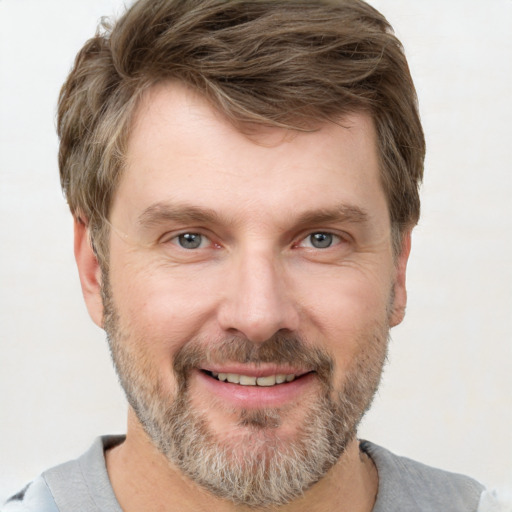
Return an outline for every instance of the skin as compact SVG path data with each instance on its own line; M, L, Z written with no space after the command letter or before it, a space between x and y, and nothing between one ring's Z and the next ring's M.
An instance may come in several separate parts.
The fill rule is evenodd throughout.
M333 387L339 391L358 354L364 353L373 333L401 323L406 303L405 273L410 247L410 233L405 234L401 254L393 256L388 208L380 181L375 130L370 117L361 112L345 117L340 124L327 123L314 132L297 133L275 128L256 128L249 137L240 132L197 95L176 83L157 86L146 95L135 119L127 150L127 165L116 192L111 210L110 283L112 296L128 343L152 371L152 376L172 395L176 389L172 367L173 355L192 338L208 344L226 335L239 335L260 344L278 332L300 333L311 345L327 351L335 361ZM116 495L124 511L210 510L217 511L244 510L230 502L215 498L185 477L156 450L134 414L130 410L126 442L107 453L107 468ZM355 512L372 510L378 484L377 473L370 459L360 455L355 438L336 465L299 499L285 506L282 510L326 511L343 508ZM254 410L277 398L265 387L260 397L236 395L241 386L219 395L198 370L190 379L191 406L204 413L219 442L229 442L231 435L245 435L235 423L241 405ZM87 224L75 221L75 253L86 303L93 320L102 327L101 272L88 240ZM282 439L293 439L309 405L316 398L320 388L314 376L280 399L286 411L278 431ZM195 250L181 248L179 234L196 233L202 234L202 245ZM310 235L314 233L334 234L331 247L314 248ZM189 215L191 206L215 214L209 218L194 219ZM242 374L263 370L252 367L236 365ZM280 369L269 366L262 369L271 373Z

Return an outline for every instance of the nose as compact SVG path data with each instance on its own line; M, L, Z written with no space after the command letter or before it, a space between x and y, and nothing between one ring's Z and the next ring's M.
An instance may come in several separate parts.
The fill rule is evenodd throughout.
M264 342L279 331L296 331L299 323L299 311L292 298L292 292L284 274L284 269L270 255L258 254L241 255L237 261L232 265L225 284L224 299L219 308L218 315L219 324L224 331L243 336L256 343Z

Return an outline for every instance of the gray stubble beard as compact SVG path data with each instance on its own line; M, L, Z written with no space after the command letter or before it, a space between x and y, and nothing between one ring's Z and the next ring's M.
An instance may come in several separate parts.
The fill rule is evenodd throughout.
M295 336L277 336L257 346L244 339L230 339L215 345L216 354L208 353L199 343L189 342L175 357L174 366L177 388L174 398L163 391L164 385L157 379L151 379L151 369L140 366L141 358L132 350L122 329L108 290L104 293L105 327L114 364L127 398L149 438L169 462L192 480L217 497L257 509L278 507L299 498L308 489L322 478L338 461L351 441L355 439L359 422L370 406L379 383L387 352L387 328L379 327L371 339L362 344L369 350L360 354L345 377L343 389L333 393L332 375L333 362L329 355L317 349L308 348L304 342ZM240 412L239 425L243 435L235 436L228 442L221 442L209 428L207 417L193 408L189 395L189 370L202 361L213 359L245 362L306 363L317 368L317 376L322 384L322 392L310 407L303 424L299 427L292 441L279 438L278 429L283 419L282 410L276 409Z

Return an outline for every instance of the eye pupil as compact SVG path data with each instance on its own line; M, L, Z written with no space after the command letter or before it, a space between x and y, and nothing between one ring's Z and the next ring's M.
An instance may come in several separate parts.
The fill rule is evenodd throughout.
M194 249L198 248L201 244L202 240L202 235L195 233L183 233L185 234L179 235L178 239L180 246L186 249Z
M312 246L316 248L326 248L331 246L333 241L333 235L328 233L315 233L311 235L310 234L310 238Z

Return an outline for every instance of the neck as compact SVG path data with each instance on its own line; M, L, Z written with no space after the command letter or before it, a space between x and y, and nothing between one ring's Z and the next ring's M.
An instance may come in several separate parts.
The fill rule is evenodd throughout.
M216 497L185 476L156 449L140 425L132 411L130 410L127 435L125 442L108 451L106 455L107 470L115 494L124 512L182 512L186 511L203 512L254 512L255 509L233 503ZM348 446L336 465L317 483L305 492L303 496L284 506L268 509L277 512L326 512L334 510L356 512L371 512L378 489L378 477L376 469L370 458L359 450L359 443L355 438Z

